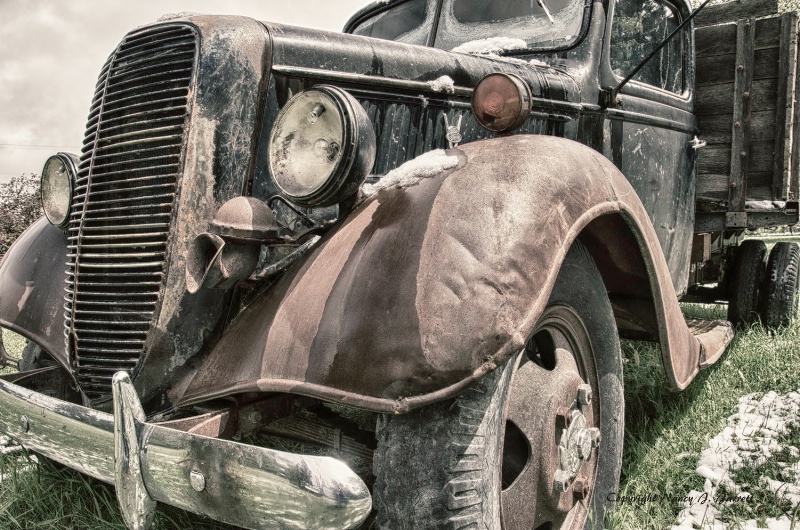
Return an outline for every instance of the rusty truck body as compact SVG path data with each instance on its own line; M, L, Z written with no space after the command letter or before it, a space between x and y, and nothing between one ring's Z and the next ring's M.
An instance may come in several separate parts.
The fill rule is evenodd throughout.
M42 172L45 217L28 228L0 262L0 325L29 340L20 361L1 355L20 371L0 377L0 429L30 450L115 486L128 527L147 529L159 501L246 528L354 528L371 516L381 528L587 528L603 518L620 475L624 401L619 336L658 342L668 382L678 391L723 354L737 324L783 325L797 312L797 245L780 243L767 258L764 243L741 240L745 229L796 224L800 106L796 104L797 15L776 15L769 1L708 8L695 17L683 0L388 0L361 9L340 35L228 16L185 15L136 29L124 37L99 74L81 154L54 154ZM241 442L249 432L267 432L327 446L336 454L358 454L372 465L363 473L333 457L291 452ZM684 320L680 301L729 302L729 321Z

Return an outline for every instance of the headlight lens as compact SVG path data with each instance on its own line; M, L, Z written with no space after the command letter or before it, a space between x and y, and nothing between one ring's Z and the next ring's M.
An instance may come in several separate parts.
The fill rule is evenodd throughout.
M66 153L59 153L47 159L42 171L41 180L42 204L45 215L51 224L64 228L68 223L70 210L76 178L77 156Z
M531 111L531 94L527 84L520 78L511 74L489 74L480 81L473 92L472 105L473 111L480 124L489 130L500 133L509 132L521 126L528 117Z
M355 193L373 166L376 152L374 131L362 106L349 94L336 87L322 85L298 94L287 103L278 115L270 137L269 154L270 169L277 187L292 201L305 206L328 206L338 203Z

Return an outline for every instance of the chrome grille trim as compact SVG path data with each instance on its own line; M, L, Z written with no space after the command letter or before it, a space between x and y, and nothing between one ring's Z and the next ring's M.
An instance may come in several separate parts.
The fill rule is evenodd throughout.
M198 35L193 27L182 24L167 24L134 31L127 35L103 67L90 109L78 170L78 179L68 228L69 250L65 283L64 325L66 346L78 383L92 405L108 400L111 393L111 375L121 369L133 371L142 359L146 339L156 317L165 268L165 258L180 174L190 107L190 92L198 54Z

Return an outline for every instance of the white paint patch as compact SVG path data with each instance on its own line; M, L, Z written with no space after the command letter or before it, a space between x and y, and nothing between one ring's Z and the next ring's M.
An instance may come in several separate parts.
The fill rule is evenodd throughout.
M405 188L415 185L423 179L433 177L446 170L454 168L458 163L458 157L446 154L444 150L440 149L427 152L405 163L388 173L375 184L364 184L361 188L361 195L359 202L363 201L382 190L390 188Z
M785 447L778 441L779 437L800 424L800 393L791 392L786 395L770 392L759 399L753 394L744 396L739 399L738 411L728 418L728 424L722 431L709 441L708 448L702 451L696 472L705 479L704 492L692 491L687 495L686 507L678 516L678 525L671 530L701 529L706 530L726 530L730 525L721 519L721 509L725 502L747 502L754 488L770 492L789 501L795 509L800 505L800 450L792 446ZM745 468L759 467L774 455L785 450L794 462L783 462L778 465L782 470L773 477L762 475L758 484L737 484L731 477L731 472ZM767 519L765 528L753 519L737 523L736 529L751 530L766 528L773 530L789 530L793 523L788 516ZM716 495L720 486L725 486L725 494Z
M498 54L505 51L527 49L527 44L525 40L505 37L492 37L488 38L469 41L454 48L450 51L461 53L484 55Z
M780 210L785 208L786 204L784 201L753 200L748 200L745 204L745 210L773 210L778 209Z
M455 87L454 80L447 75L443 75L435 80L429 81L427 82L428 84L434 92L442 92L451 94L455 92Z

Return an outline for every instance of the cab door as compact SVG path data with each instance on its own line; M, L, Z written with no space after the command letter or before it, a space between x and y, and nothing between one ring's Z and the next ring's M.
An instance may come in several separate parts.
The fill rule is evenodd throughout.
M649 214L667 260L676 292L682 294L686 291L695 211L695 156L692 142L697 131L693 111L694 90L693 45L690 28L684 28L643 67L634 78L622 87L614 101L609 102L604 115L604 152L631 182ZM607 90L618 86L689 14L689 5L661 0L611 0L600 75L601 86Z

